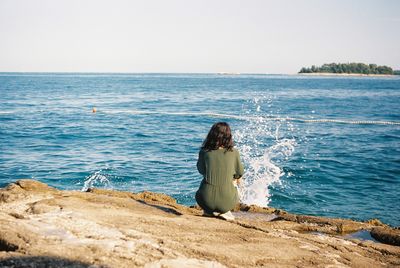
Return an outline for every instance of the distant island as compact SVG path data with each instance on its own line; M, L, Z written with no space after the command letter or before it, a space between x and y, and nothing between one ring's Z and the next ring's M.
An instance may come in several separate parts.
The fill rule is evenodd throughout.
M331 63L327 64L323 64L322 66L317 66L313 65L309 68L304 67L298 72L301 74L311 74L315 73L316 74L320 73L337 74L350 74L373 75L400 75L400 70L394 71L391 67L387 66L379 66L376 64L352 63Z

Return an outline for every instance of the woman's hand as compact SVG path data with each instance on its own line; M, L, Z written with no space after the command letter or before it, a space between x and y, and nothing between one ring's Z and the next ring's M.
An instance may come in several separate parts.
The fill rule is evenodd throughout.
M233 179L233 182L234 186L239 186L241 183L241 178L243 177L240 177L236 179Z

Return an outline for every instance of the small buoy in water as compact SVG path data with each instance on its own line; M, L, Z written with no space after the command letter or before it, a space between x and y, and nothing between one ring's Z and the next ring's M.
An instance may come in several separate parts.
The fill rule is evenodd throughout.
M97 112L97 108L95 107L92 108L92 113L96 113Z

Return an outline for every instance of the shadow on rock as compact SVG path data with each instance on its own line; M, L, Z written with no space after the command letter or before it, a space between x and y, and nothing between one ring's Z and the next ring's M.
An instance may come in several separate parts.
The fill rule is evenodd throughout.
M57 257L45 256L17 256L1 259L0 260L0 267L19 268L56 268L60 267L77 268L105 268L109 266L95 265L86 263Z
M155 208L167 213L171 213L175 215L179 215L177 216L183 215L182 213L172 208L170 208L163 206L154 204L150 204L144 201L140 200L137 201L145 205L147 205L151 207Z
M376 227L371 230L371 236L377 240L383 243L398 246L400 246L400 230L381 227Z

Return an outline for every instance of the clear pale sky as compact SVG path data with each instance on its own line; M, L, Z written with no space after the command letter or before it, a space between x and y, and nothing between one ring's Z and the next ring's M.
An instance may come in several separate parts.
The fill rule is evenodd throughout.
M203 0L199 1L181 0L109 0L0 0L0 71L97 72L230 72L253 73L295 73L303 66L319 65L332 62L355 62L374 63L400 69L400 0L319 0L281 0L277 1L257 0Z

